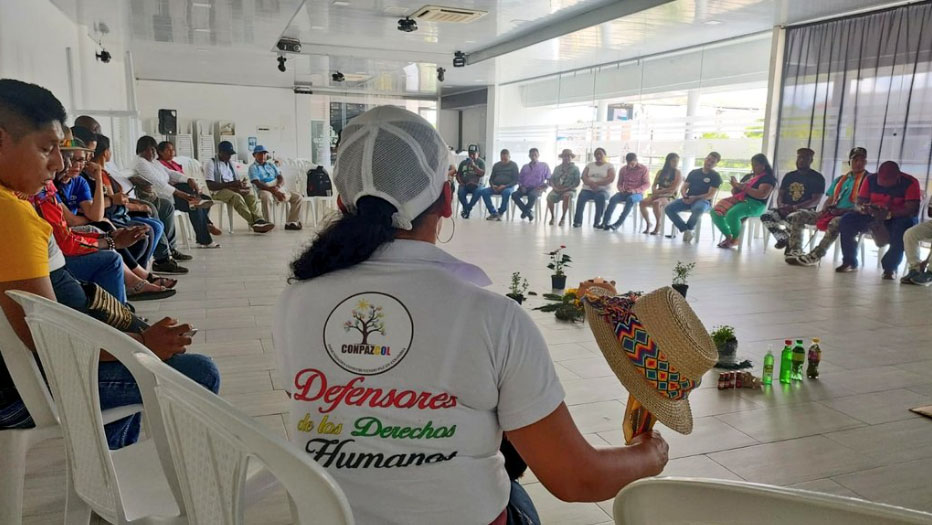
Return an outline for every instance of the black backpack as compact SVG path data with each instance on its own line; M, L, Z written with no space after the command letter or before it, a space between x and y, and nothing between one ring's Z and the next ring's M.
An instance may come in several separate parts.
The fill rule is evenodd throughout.
M318 197L331 195L332 190L332 185L330 177L326 170L322 166L318 166L307 171L307 196Z

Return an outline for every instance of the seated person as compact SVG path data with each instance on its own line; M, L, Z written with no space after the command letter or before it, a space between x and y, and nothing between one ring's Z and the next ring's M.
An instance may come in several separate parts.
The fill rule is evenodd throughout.
M917 224L921 195L920 185L917 179L900 171L898 164L892 161L886 161L880 165L878 173L869 175L860 188L858 195L858 205L855 212L844 215L841 219L839 227L843 264L835 270L840 273L852 272L858 268L858 243L860 234L873 231L875 236L875 241L879 241L878 236L885 232L889 238L889 245L881 261L884 280L893 280L904 255L904 235L907 230ZM877 231L881 224L885 231Z
M583 187L577 199L573 228L581 227L586 203L594 200L596 207L593 225L597 228L601 225L601 220L605 205L609 197L609 188L615 180L616 173L613 165L607 161L605 148L597 147L594 152L595 161L588 164L583 171L581 179Z
M792 213L786 218L790 225L790 231L785 259L786 264L805 266L814 266L818 264L838 237L841 219L843 215L854 211L861 186L869 174L866 170L866 149L856 146L849 152L849 163L851 170L844 175L834 180L826 192L827 197L820 211L803 209ZM819 243L810 253L806 254L802 251L802 236L805 226L814 225L818 230L826 232Z
M719 200L715 206L711 215L712 223L723 233L723 240L718 244L718 248L729 249L738 245L743 223L748 217L759 217L764 211L768 200L777 183L773 170L766 156L762 154L756 154L751 158L752 173L745 175L740 182L731 176L732 196Z
M518 181L519 169L516 163L510 160L510 151L504 148L500 154L500 161L494 164L489 179L489 185L479 190L478 194L483 200L489 212L488 220L501 221L501 217L507 213L508 203ZM491 195L501 195L500 207L496 210L491 199Z
M693 239L693 232L702 215L711 209L712 200L717 193L722 181L721 176L713 169L721 159L720 153L712 151L708 154L704 161L702 168L692 170L688 175L682 189L682 198L675 200L666 206L665 213L679 232L683 233L683 241L690 244ZM679 215L687 210L692 214L685 223ZM667 238L673 238L670 234Z
M636 204L642 200L643 194L651 185L648 168L638 162L637 155L630 151L626 156L626 164L619 169L616 187L618 191L610 200L601 225L602 230L617 230L623 223ZM616 206L624 201L624 208L616 222L610 222Z
M274 229L275 225L267 221L259 210L259 201L246 181L239 179L231 162L232 157L235 153L232 143L223 140L218 146L218 155L208 161L205 171L206 184L211 192L213 199L223 202L232 207L243 218L255 233L266 233Z
M904 248L908 265L908 272L900 281L904 284L915 284L924 286L928 286L932 285L932 273L928 266L928 258L924 261L920 260L919 242L932 242L932 221L924 221L908 229L904 235ZM926 209L927 217L932 218L932 203Z
M534 206L542 191L546 190L551 174L549 166L543 162L539 162L539 151L533 147L529 152L530 162L522 167L518 180L518 186L511 196L515 204L521 211L521 219L526 218L530 221L534 221ZM526 204L522 199L527 198Z
M35 194L63 167L59 150L65 111L59 101L48 91L38 86L3 78L0 82L0 221L5 227L0 230L0 257L5 262L0 267L0 308L16 334L28 348L35 350L32 337L20 306L4 293L10 290L29 292L54 301L61 292L63 303L72 304L66 293L69 288L75 293L73 282L62 282L71 276L61 273L63 262L60 252L52 248L51 227L38 217L24 197ZM192 327L166 318L155 325L130 336L143 343L170 366L217 393L219 385L219 372L209 357L183 353L192 340L186 334ZM107 353L102 353L98 376L101 409L106 409L141 403L139 392L129 371L121 364L108 360ZM0 362L0 428L28 428L34 426L5 366ZM104 426L110 448L117 449L135 442L139 434L141 414L136 414ZM58 286L54 286L51 276L54 271Z
M808 148L801 148L797 150L796 165L797 169L786 174L780 182L776 208L770 210L761 215L761 222L776 239L775 249L786 249L785 255L789 252L788 215L800 210L814 210L818 204L825 190L825 180L822 174L811 169L814 155L814 151Z
M66 218L70 213L58 199L57 190L52 181L48 181L41 190L29 198L39 216L50 224L57 243L65 255L66 264L70 272L81 280L98 284L122 302L160 299L173 296L176 292L168 288L176 285L174 280L160 278L150 273L142 266L137 263L130 267L126 261L134 262L131 254L120 253L144 239L148 229L144 226L132 226L124 228L117 228L105 233L95 227L94 231L78 232L70 227ZM62 161L65 170L69 169L71 152L66 149L71 145L66 145L65 150L61 151Z
M461 218L468 219L472 209L478 201L480 197L478 192L482 185L482 178L485 173L485 167L483 159L479 158L478 145L473 144L468 146L468 157L460 162L456 176L459 187L457 193L461 206ZM466 196L472 194L470 199L467 203Z
M677 167L680 159L679 155L675 153L669 153L666 157L663 168L656 174L650 194L640 202L640 212L646 223L644 234L656 235L660 234L662 210L675 196L682 182L682 176L680 171ZM653 211L656 225L653 229L647 211L650 207Z
M175 209L187 213L195 233L197 247L211 249L220 247L219 243L214 242L212 236L218 236L222 234L221 230L213 225L209 217L209 210L214 203L209 196L202 193L197 182L192 177L183 182L172 181L170 177L169 182L181 195L173 194ZM168 170L184 174L184 169L175 159L175 148L171 142L163 141L157 145L158 162Z
M137 141L136 150L137 156L134 161L132 178L138 197L150 203L155 207L157 215L163 226L163 235L155 251L153 269L161 273L176 274L187 274L188 269L179 265L176 260L190 260L191 256L176 251L175 214L173 199L176 195L176 190L168 181L185 182L183 174L171 172L155 161L157 155L155 139L149 136L142 136ZM192 203L200 201L197 197L191 195ZM182 192L177 192L179 197L186 197Z
M550 191L547 195L547 209L550 216L549 225L554 225L555 217L554 208L557 202L562 202L562 214L558 225L563 227L570 204L576 193L576 188L581 184L581 177L579 169L572 160L576 155L569 149L565 149L560 153L561 163L554 168L550 180Z
M274 163L268 161L268 152L263 145L258 145L253 152L255 162L250 165L248 172L251 183L255 186L260 198L263 215L272 219L272 200L282 203L288 202L288 213L284 230L302 230L301 218L304 208L304 201L300 194L294 192L290 192L284 187L285 181L278 168Z

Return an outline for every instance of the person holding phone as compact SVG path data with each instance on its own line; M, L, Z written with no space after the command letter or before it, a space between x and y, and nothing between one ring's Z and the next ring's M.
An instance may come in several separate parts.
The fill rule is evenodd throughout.
M719 201L715 206L711 215L712 223L723 233L723 240L718 244L719 248L728 249L737 246L744 221L748 218L760 216L766 209L767 201L777 183L773 170L766 156L762 154L756 154L751 159L752 173L745 175L739 182L733 175L730 179L732 195Z
M483 160L479 156L479 149L477 145L473 144L468 146L468 157L461 162L458 167L456 179L459 185L457 194L461 207L461 218L468 219L475 204L479 201L480 197L479 191L482 185L482 179L485 174L485 165ZM470 199L467 202L467 195L471 195Z

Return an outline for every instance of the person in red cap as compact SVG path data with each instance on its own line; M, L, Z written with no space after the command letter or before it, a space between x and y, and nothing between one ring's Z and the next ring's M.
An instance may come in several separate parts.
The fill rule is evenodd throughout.
M880 222L889 234L889 246L881 261L883 269L883 280L893 280L904 255L904 232L918 222L917 218L921 197L920 185L917 179L900 171L898 164L892 161L882 163L877 174L871 174L861 186L858 195L858 210L842 217L840 225L840 239L844 262L835 270L840 273L856 271L858 264L858 242L860 234L878 227Z

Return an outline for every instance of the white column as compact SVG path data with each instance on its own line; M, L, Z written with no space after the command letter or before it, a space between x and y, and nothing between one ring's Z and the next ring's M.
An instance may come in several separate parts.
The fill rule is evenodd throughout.
M685 145L683 158L681 160L681 164L684 177L693 168L696 157L694 152L689 143L695 140L694 133L693 118L697 115L699 107L700 93L699 89L689 89L687 97L687 118L684 135Z

